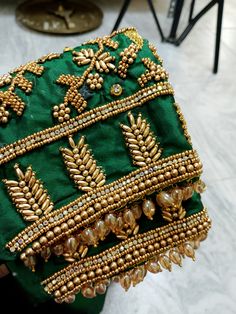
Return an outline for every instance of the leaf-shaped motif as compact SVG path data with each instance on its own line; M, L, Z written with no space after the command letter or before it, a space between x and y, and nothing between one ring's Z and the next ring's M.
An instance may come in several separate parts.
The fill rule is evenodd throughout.
M102 186L105 184L105 175L99 166L98 167L95 159L94 159L88 146L85 142L85 138L86 137L82 136L79 141L77 145L71 136L69 138L69 142L72 149L64 148L61 149L64 161L71 178L73 179L78 188L86 192L90 191L94 188Z
M159 148L159 144L156 140L156 138L150 130L150 126L145 119L143 119L141 114L139 114L136 121L134 117L130 111L128 115L130 122L130 127L126 125L121 125L122 130L123 128L123 133L125 137L126 143L129 148L133 161L134 165L137 165L141 167L147 166L149 164L156 161L160 158L162 150Z
M44 188L42 182L36 178L36 175L31 166L28 167L25 173L20 169L18 163L14 167L18 177L18 181L14 180L4 180L4 182L7 187L10 196L17 209L23 216L24 220L29 221L33 221L37 220L40 216L44 214L48 214L53 208L53 203L50 199L50 197L47 192Z

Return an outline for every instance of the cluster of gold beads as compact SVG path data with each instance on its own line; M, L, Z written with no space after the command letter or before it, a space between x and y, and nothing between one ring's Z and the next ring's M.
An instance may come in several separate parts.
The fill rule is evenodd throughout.
M143 74L138 78L138 82L142 88L143 87L144 87L147 82L153 80L158 81L163 80L168 78L168 75L164 68L160 65L153 62L151 59L147 58L143 58L142 60L147 69L144 74Z
M93 90L97 89L101 89L103 84L103 78L97 73L94 74L90 73L87 78L86 83L88 84L89 88Z
M120 62L119 63L118 69L118 73L122 78L126 78L127 74L128 67L132 64L133 64L137 56L138 47L133 42L129 47L125 48L124 51L121 52L120 55L122 58Z
M70 119L70 113L71 111L69 107L68 107L63 103L61 104L57 106L57 105L53 107L53 117L59 119L57 120L61 123Z

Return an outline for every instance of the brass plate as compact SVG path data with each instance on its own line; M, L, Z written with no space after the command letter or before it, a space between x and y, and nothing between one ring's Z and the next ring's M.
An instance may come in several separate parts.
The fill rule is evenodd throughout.
M84 2L67 0L62 1L54 0L37 0L33 1L28 1L19 5L16 11L16 17L19 22L28 27L41 32L59 34L70 34L87 32L100 26L103 16L102 11L95 5L88 1Z

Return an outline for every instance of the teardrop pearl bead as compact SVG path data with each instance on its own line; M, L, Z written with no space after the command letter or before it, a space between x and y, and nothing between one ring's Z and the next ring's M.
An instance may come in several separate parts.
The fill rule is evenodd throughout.
M104 221L103 220L98 220L95 224L95 228L98 236L101 240L105 240L104 239L108 232L108 229Z
M192 197L194 190L192 185L188 186L187 186L183 188L183 200L186 200Z
M97 295L96 294L94 287L93 287L90 285L86 285L88 284L84 285L83 286L81 289L81 291L82 295L86 298L93 298Z
M95 289L96 293L101 295L105 293L106 291L106 284L102 282L99 282L95 284Z
M123 217L126 224L127 223L131 228L132 230L136 224L136 221L134 216L131 210L125 210L124 215L123 213Z
M116 222L116 231L119 233L124 227L124 221L122 216L118 216Z
M148 261L146 265L146 268L149 272L154 273L154 274L162 271L160 265L159 266L158 262L151 260L152 261Z
M182 266L182 259L180 254L177 249L173 248L175 249L171 249L169 252L169 257L172 262L180 266Z
M198 181L194 183L194 188L197 193L203 193L206 189L206 185L202 180L198 180Z
M46 247L42 249L41 254L41 255L45 261L46 262L47 262L51 255L51 251L49 247Z
M142 209L141 204L135 203L137 204L133 204L131 207L131 210L135 218L135 219L139 219L141 217L142 213Z
M155 205L153 201L148 199L145 199L142 204L142 209L145 215L151 220L152 220L156 210Z
M73 303L75 300L75 295L70 295L66 297L65 300L66 303L69 304Z
M183 245L184 249L184 251L185 255L193 259L194 261L195 259L195 253L194 249L190 243L188 242Z
M159 261L161 265L163 268L169 270L167 271L171 271L171 261L168 256L164 254L160 254L159 259Z
M86 244L96 246L97 244L97 238L96 234L94 230L90 228L88 228L84 230L81 235L82 239Z
M35 270L36 260L35 256L28 256L30 257L26 257L24 261L25 266L26 266L32 270L34 272Z
M146 271L143 265L142 266L136 267L132 272L132 278L133 286L135 287L138 283L142 282L146 274Z
M125 273L126 274L121 275L119 280L120 284L125 290L126 291L130 288L131 284L131 278L129 274Z
M165 208L166 207L172 206L174 205L174 201L170 194L164 191L163 191L158 194L157 194L156 198L157 202L159 205L160 206Z
M174 188L171 192L171 196L174 201L174 205L180 206L182 202L183 198L183 193L182 189L178 188Z
M108 227L113 231L115 230L117 222L117 219L115 215L111 213L110 213L106 215L105 219L105 223L107 226Z
M75 237L71 237L67 239L65 243L65 248L67 253L72 254L74 254L76 252L78 245L78 243Z
M60 244L56 245L54 248L53 246L53 251L55 255L59 256L63 254L63 245Z

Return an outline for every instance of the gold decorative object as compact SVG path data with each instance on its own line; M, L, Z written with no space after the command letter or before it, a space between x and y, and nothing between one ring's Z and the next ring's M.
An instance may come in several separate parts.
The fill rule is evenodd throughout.
M10 180L3 180L6 185L10 196L17 209L22 215L25 220L30 222L38 220L40 216L48 214L53 208L53 203L50 199L50 197L47 192L43 187L42 182L37 178L35 173L30 166L29 166L24 174L17 163L14 167L19 180L20 181Z
M120 96L122 94L123 90L122 86L119 84L116 84L112 85L112 86L110 90L111 95L116 96Z
M24 101L20 97L16 95L15 91L16 87L20 88L24 92L27 94L32 91L33 83L24 77L25 72L29 72L34 74L38 76L42 75L43 70L44 70L43 66L39 65L33 61L14 69L11 73L12 75L14 72L14 77L11 75L6 75L0 78L0 85L9 85L5 91L0 91L0 123L7 123L9 114L8 107L10 107L18 116L22 115L25 105Z
M97 166L96 161L92 156L91 152L88 148L88 144L85 144L85 139L82 135L77 145L70 135L69 142L72 150L65 148L61 148L61 149L65 164L70 174L70 176L74 181L78 188L85 192L92 191L94 188L103 186L105 183L105 175L101 169L101 168Z
M157 64L149 59L150 58L143 58L142 60L144 64L147 68L146 72L139 77L138 79L138 83L139 83L141 87L144 87L147 82L153 80L157 81L164 80L168 78L168 75L166 71L161 65Z
M126 78L127 74L128 68L131 64L133 64L137 56L138 48L138 46L133 43L128 47L126 48L120 53L120 55L122 58L120 62L119 63L118 70L118 74L119 74L121 78Z
M103 16L102 11L94 4L88 1L85 2L69 0L65 1L61 0L32 0L21 3L16 10L16 15L17 21L30 28L41 32L59 34L71 34L87 32L100 26Z
M130 151L133 161L134 165L142 167L146 166L151 163L156 161L160 158L162 150L159 147L155 137L151 131L150 126L145 119L143 119L141 114L139 114L136 121L134 117L130 111L128 114L131 126L130 127L126 125L121 125L125 137L126 143Z

